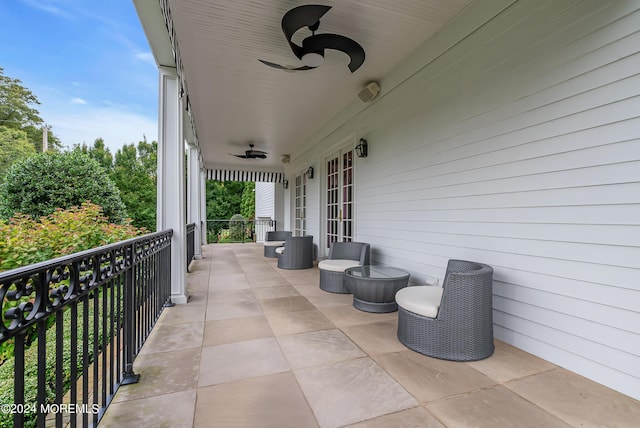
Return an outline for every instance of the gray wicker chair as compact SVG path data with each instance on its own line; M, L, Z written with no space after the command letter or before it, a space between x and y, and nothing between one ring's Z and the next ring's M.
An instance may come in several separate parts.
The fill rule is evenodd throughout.
M395 294L398 305L398 339L409 348L426 355L446 360L461 361L474 361L489 357L494 351L492 303L493 268L487 265L463 260L449 260L442 289L428 286L407 287ZM435 306L430 316L413 312L406 307L417 310L411 301L425 295L441 297L439 308Z
M320 288L325 291L336 293L346 294L350 293L348 289L344 284L344 269L361 265L369 265L370 248L370 244L357 242L334 242L330 248L328 258L319 262L318 267L320 271Z
M301 237L290 237L286 238L284 247L276 249L278 260L277 267L284 269L305 269L313 267L313 236L303 236Z
M292 231L267 231L266 233L264 245L264 257L277 258L276 249L282 246L287 237L292 237Z

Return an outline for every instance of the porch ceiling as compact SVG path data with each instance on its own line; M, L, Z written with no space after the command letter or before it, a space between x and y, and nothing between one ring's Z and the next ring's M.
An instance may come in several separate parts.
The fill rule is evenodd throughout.
M261 63L258 59L291 66L301 65L290 49L280 27L282 16L293 7L315 2L263 0L238 0L231 2L215 2L208 0L168 0L188 89L193 117L205 165L210 168L247 168L269 170L282 170L281 156L285 154L294 155L301 150L300 145L332 117L353 103L361 103L357 94L369 81L380 79L422 43L436 33L473 0L378 0L366 1L326 0L321 3L334 7L322 18L319 33L336 33L352 38L362 45L366 53L366 59L362 67L352 74L347 67L348 57L340 52L327 50L324 64L317 69L295 72L273 69ZM162 22L156 1L134 0L158 63L162 65L168 49L168 38L157 31ZM269 154L266 160L249 160L233 157L228 153L244 153L250 141ZM305 28L293 38L299 43Z

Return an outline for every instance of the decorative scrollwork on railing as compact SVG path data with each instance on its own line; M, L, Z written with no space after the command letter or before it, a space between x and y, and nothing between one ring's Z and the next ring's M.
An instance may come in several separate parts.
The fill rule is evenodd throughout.
M29 320L35 318L34 303L36 300L36 284L38 281L38 275L32 274L0 283L0 299L3 303L3 323L0 324L0 340L4 340L7 337L11 337L11 332L16 330L28 323Z
M155 233L40 263L0 273L0 301L2 305L0 316L0 343L18 334L63 307L81 298L131 268L136 262L157 252L170 245L172 231Z
M70 281L71 276L72 266L68 265L59 265L46 270L45 277L45 286L48 291L48 299L46 302L47 312L51 309L57 308L63 305L65 301L69 299L70 295L69 290L72 289L71 280Z

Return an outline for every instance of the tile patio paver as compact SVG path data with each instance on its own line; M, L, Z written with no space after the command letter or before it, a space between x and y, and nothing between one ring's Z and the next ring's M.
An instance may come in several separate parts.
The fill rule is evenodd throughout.
M158 426L194 428L223 427L341 427L376 428L393 426L431 428L456 427L584 427L595 426L632 427L640 420L640 402L609 389L497 340L495 354L483 361L463 363L432 359L402 347L395 334L398 313L374 314L361 312L352 307L352 296L324 292L318 288L319 269L279 270L274 259L264 258L261 244L204 245L202 259L193 262L188 277L189 303L165 310L133 366L141 376L139 384L120 387L99 426L134 428Z

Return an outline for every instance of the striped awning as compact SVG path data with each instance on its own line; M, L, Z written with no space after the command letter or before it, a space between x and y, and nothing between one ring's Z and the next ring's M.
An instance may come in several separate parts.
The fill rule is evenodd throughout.
M206 174L208 180L229 181L261 182L267 182L280 183L284 181L284 173L278 172L247 171L239 170L208 169L207 169Z

